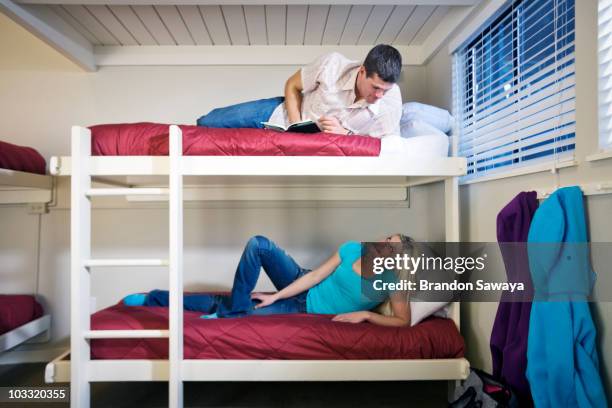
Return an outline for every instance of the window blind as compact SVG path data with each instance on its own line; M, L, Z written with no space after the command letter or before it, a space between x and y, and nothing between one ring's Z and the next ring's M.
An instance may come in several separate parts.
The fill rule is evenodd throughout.
M544 162L559 162L573 159L575 146L575 78L574 47L575 17L574 0L515 0L502 7L499 13L460 48L453 56L454 112L458 120L459 154L468 158L468 172L463 181L487 175L502 173L521 167Z
M599 93L599 146L601 150L612 149L612 0L599 0L598 25Z

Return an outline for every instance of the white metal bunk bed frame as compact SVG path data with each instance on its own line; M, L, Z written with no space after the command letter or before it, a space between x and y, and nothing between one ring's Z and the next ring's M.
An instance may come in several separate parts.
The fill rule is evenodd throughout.
M0 204L5 205L25 204L29 206L31 212L40 213L46 212L46 205L53 199L53 180L52 176L7 169L0 169ZM44 315L38 318L28 322L5 333L0 336L0 354L27 342L34 343L49 341L50 335L51 315Z
M60 158L61 168L58 173L72 175L71 208L71 338L70 362L66 360L67 352L49 364L46 371L46 382L71 381L71 406L86 407L90 405L90 382L105 381L169 381L169 407L183 406L183 381L328 381L447 380L454 381L467 378L470 363L464 358L403 360L183 360L183 300L182 296L183 234L183 176L239 176L247 178L254 176L371 176L417 178L411 181L414 185L445 180L446 241L459 241L459 204L458 177L466 172L466 159L457 157L429 158L399 161L381 157L332 157L182 156L182 134L179 127L172 125L169 130L170 142L170 157L145 156L141 157L91 157L91 134L88 129L74 126L72 130L72 158ZM90 269L101 266L154 266L168 265L170 280L169 330L116 330L108 331L90 330L90 309L74 305L90 305ZM168 195L170 223L169 260L157 259L91 259L91 196L140 195ZM91 360L89 340L102 338L169 338L169 360ZM92 188L92 176L114 176L169 175L168 188ZM450 317L459 328L459 305L456 301L449 308Z

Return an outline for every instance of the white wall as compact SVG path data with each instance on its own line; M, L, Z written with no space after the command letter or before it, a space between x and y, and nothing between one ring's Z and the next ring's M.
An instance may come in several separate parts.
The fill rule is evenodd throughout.
M569 185L602 181L612 181L612 159L595 162L586 162L585 157L596 152L598 144L597 113L597 58L596 53L597 29L597 0L576 0L576 114L577 118L576 151L577 166L559 170L558 182L562 185ZM517 193L543 187L553 188L557 177L549 172L535 174L467 185L460 188L462 225L461 236L462 241L483 242L496 241L496 215ZM462 306L462 329L467 345L467 356L473 366L491 371L491 359L489 345L490 336L497 307L497 303L470 303ZM424 99L430 103L451 109L451 58L445 45L427 65L426 81L429 92ZM612 395L612 303L608 302L593 303L591 309L598 328L598 339L603 378L607 385L608 395ZM592 242L612 242L612 220L610 216L612 208L612 195L590 196L586 200L590 234ZM612 270L610 265L600 265L599 274L611 274Z
M69 153L69 129L73 124L88 125L107 123L149 121L165 123L195 124L197 118L215 107L260 98L282 95L285 80L300 67L294 66L205 66L115 67L105 67L94 73L86 73L0 13L0 73L0 105L2 140L34 145L45 157ZM424 67L405 66L400 86L404 100L422 100L426 92Z
M95 73L85 73L47 46L0 14L0 140L34 146L48 159L51 155L69 155L69 130L72 125L145 121L193 124L198 116L214 107L246 100L281 95L285 79L298 68L294 66L212 67L157 67L105 68ZM213 208L201 205L185 210L185 280L187 289L228 288L243 245L249 236L256 234L268 235L283 245L305 266L313 267L331 253L338 244L348 239L372 239L396 230L411 234L418 239L440 240L444 237L443 204L438 198L442 192L442 185L431 188L416 188L411 191L412 208L336 208L288 206L277 208ZM3 293L33 293L38 283L40 296L47 311L53 315L53 336L51 344L26 346L21 350L34 350L57 347L66 340L69 332L69 183L63 178L58 185L58 202L40 220L40 263L37 259L38 216L27 214L25 207L0 208L0 220L4 233L0 235L0 279ZM119 208L98 209L93 212L93 236L94 256L161 257L167 252L167 209L159 206L118 206ZM93 271L93 292L99 308L115 303L126 294L166 286L165 269L135 270L108 269ZM425 93L425 67L406 67L401 88L405 100L423 100ZM271 288L265 281L259 288ZM38 262L40 267L38 280L36 274ZM1 357L7 361L11 353Z

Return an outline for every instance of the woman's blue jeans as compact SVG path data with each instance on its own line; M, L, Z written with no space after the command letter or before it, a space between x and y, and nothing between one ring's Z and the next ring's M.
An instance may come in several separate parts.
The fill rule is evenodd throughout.
M235 274L232 290L230 296L203 294L185 294L183 303L186 310L201 312L207 314L216 313L220 317L234 317L246 315L266 315L273 314L306 313L306 291L290 298L279 300L272 304L258 309L253 308L258 302L251 299L251 294L256 285L262 267L277 290L281 290L302 276L310 271L301 267L281 248L264 236L254 236L248 242L243 252ZM168 306L169 302L168 291L153 290L146 297L145 306Z
M274 97L276 98L261 99L214 109L210 112L197 120L197 126L216 128L264 128L260 123L268 121L277 106L284 102L284 97Z

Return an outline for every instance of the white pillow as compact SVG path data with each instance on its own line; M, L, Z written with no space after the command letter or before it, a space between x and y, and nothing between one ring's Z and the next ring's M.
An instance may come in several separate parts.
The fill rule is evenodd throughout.
M452 129L453 119L452 115L447 110L430 105L414 102L404 103L403 108L402 117L400 122L402 123L413 120L421 120L433 126L446 134Z
M447 311L445 308L449 302L437 302L415 301L410 301L411 315L411 326L415 325L432 314L439 317L447 318Z
M400 132L401 136L405 138L409 138L418 136L433 135L444 135L446 138L446 134L437 128L428 123L424 121L419 119L402 122L400 125Z
M449 148L449 137L436 129L437 134L431 134L406 138L395 135L388 135L381 139L381 144L380 157L386 156L396 158L400 160L417 157L419 158L442 157L448 156Z
M437 302L415 301L410 301L411 317L411 321L410 326L414 326L431 315L444 318L448 318L448 308L449 302ZM374 310L378 313L387 316L393 316L390 302L388 299Z

